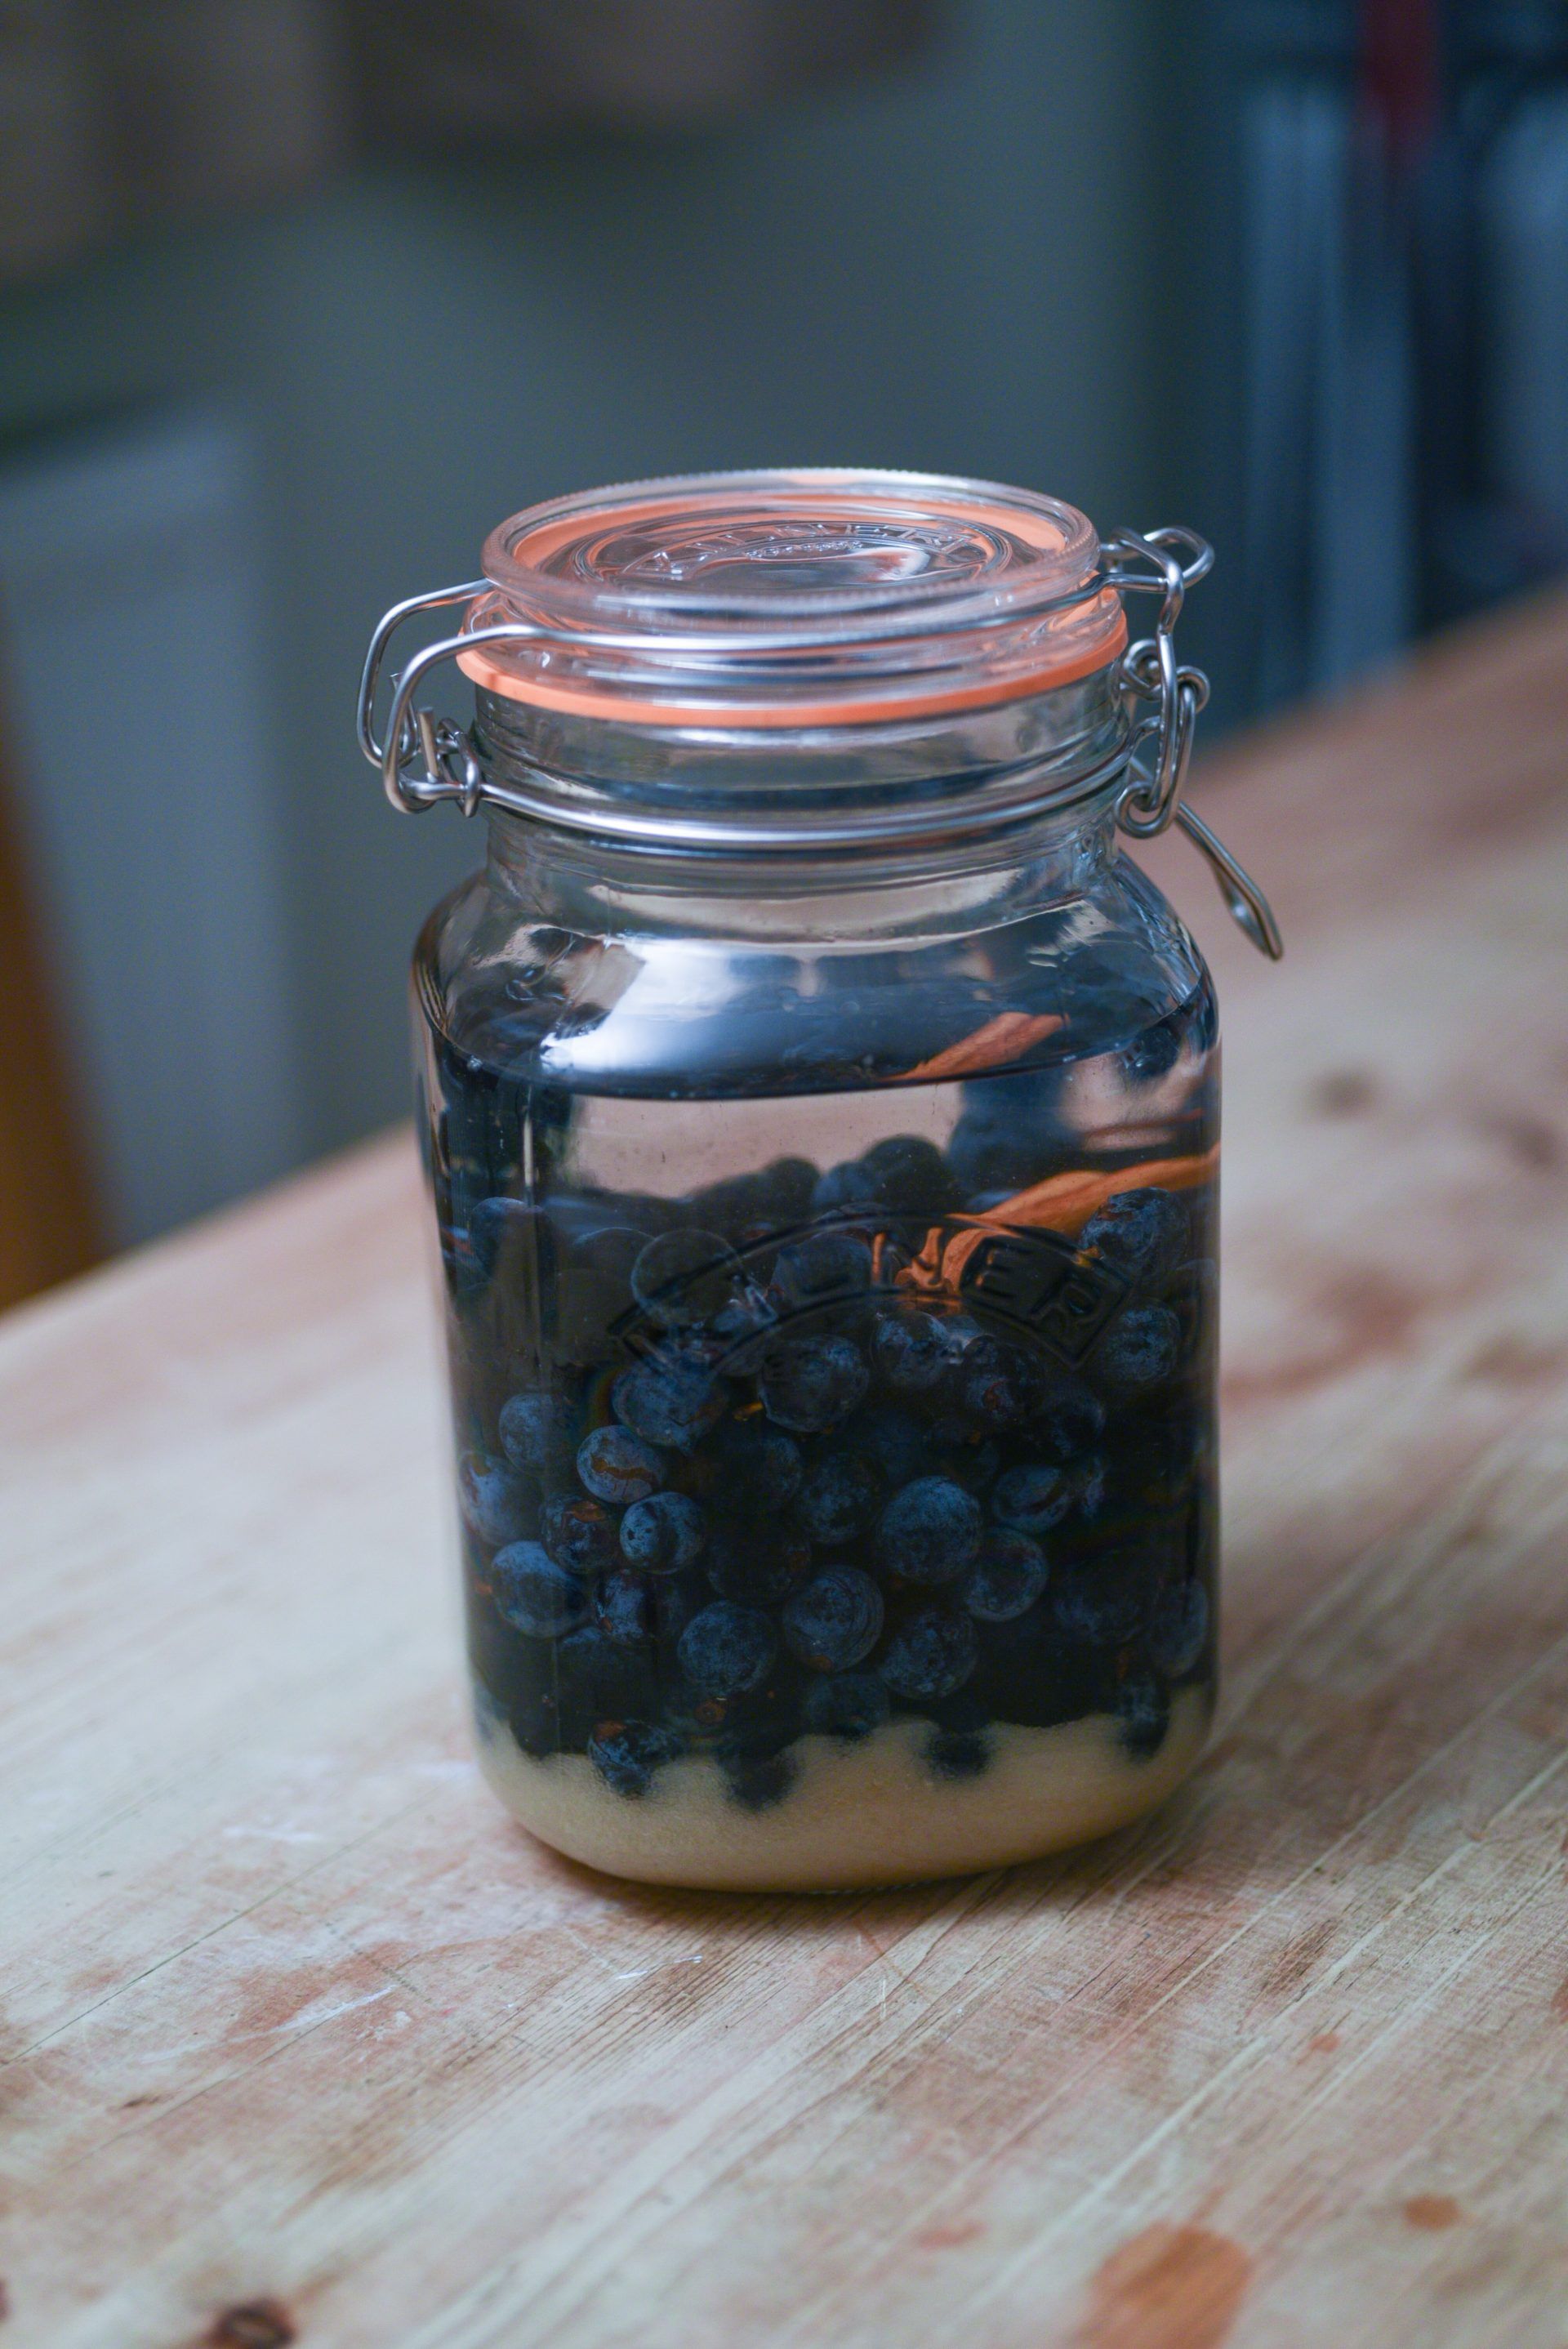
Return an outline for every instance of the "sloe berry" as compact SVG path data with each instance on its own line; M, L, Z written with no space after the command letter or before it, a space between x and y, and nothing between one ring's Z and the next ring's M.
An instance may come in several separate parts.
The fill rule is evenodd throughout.
M493 1276L499 1266L527 1262L542 1237L540 1210L521 1201L500 1195L480 1199L469 1211L467 1225L467 1238L474 1258L486 1277Z
M987 1622L1007 1622L1026 1613L1046 1589L1049 1570L1040 1546L1026 1534L1008 1526L988 1534L964 1585L964 1599L971 1614Z
M1053 1607L1057 1625L1068 1637L1093 1647L1118 1647L1136 1636L1148 1617L1150 1602L1148 1573L1137 1553L1116 1553L1057 1581Z
M878 1205L875 1177L858 1160L841 1162L824 1171L815 1181L810 1201L811 1212L817 1216L859 1207L872 1209Z
M1119 1062L1127 1078L1132 1082L1151 1082L1167 1074L1181 1057L1183 1045L1180 1015L1171 1015L1148 1028L1119 1054Z
M630 1506L620 1523L620 1547L626 1559L645 1573L665 1574L688 1568L700 1557L707 1538L707 1524L698 1504L686 1495L665 1490Z
M545 1503L540 1513L540 1537L554 1562L570 1571L586 1575L612 1564L618 1547L617 1523L608 1509L593 1498L573 1495L559 1495Z
M886 1311L879 1316L871 1340L872 1367L884 1384L894 1393L922 1393L935 1385L948 1365L949 1357L940 1319L923 1310Z
M771 1285L781 1299L799 1304L830 1297L853 1296L870 1289L872 1277L872 1255L867 1241L853 1231L831 1230L811 1233L780 1248L775 1261Z
M777 1327L778 1315L769 1299L751 1287L738 1289L711 1319L710 1331L722 1346L720 1367L729 1375L738 1377L755 1373Z
M670 1729L641 1722L604 1722L589 1739L585 1749L590 1761L613 1791L630 1799L645 1795L659 1766L678 1758L685 1750L683 1739Z
M757 1812L775 1806L789 1794L798 1775L798 1764L792 1756L784 1751L759 1753L743 1750L720 1754L719 1760L731 1798L747 1809Z
M953 1781L963 1781L983 1775L992 1760L992 1744L983 1733L939 1728L927 1739L924 1749L926 1763L935 1775Z
M594 1589L593 1610L594 1623L606 1638L618 1646L634 1647L646 1643L655 1636L656 1625L652 1585L640 1575L623 1567L603 1576Z
M558 1398L542 1392L523 1392L511 1395L501 1406L497 1425L500 1449L512 1467L542 1473L560 1464L570 1454L569 1415Z
M597 1429L586 1438L577 1453L577 1473L584 1487L594 1498L619 1507L644 1501L664 1484L665 1464L654 1448L623 1427L607 1426Z
M874 1405L856 1414L841 1431L845 1444L872 1462L880 1471L890 1485L903 1485L918 1475L930 1459L930 1432L906 1412L892 1405Z
M464 1454L459 1467L459 1495L462 1516L471 1532L486 1546L501 1546L521 1537L528 1489L511 1469L486 1454L470 1452Z
M989 1432L1016 1428L1032 1414L1045 1382L1036 1361L1017 1347L991 1336L981 1336L966 1347L961 1358L956 1392L962 1411L979 1427Z
M875 1202L894 1215L926 1216L934 1221L956 1205L961 1190L937 1146L926 1137L904 1134L888 1137L873 1145L859 1162L863 1177L869 1179Z
M964 1487L944 1477L928 1476L914 1480L893 1497L879 1519L874 1544L878 1561L885 1570L921 1584L942 1584L965 1572L978 1552L983 1523L980 1505Z
M882 1593L871 1577L856 1568L835 1568L817 1576L786 1601L781 1614L785 1644L796 1659L812 1670L827 1673L846 1671L868 1656L881 1635L884 1612Z
M661 1326L674 1328L706 1320L727 1301L740 1267L727 1241L719 1235L691 1228L676 1228L649 1240L631 1268L630 1283L635 1301Z
M1124 1682L1118 1691L1115 1707L1118 1737L1127 1752L1139 1760L1150 1759L1162 1746L1169 1728L1170 1701L1167 1690L1160 1682L1146 1674L1137 1674Z
M721 1700L736 1696L761 1684L777 1659L777 1638L769 1618L752 1608L720 1599L697 1613L686 1626L678 1643L679 1664L686 1679L700 1693Z
M500 1549L491 1564L490 1579L499 1611L511 1625L532 1637L557 1640L581 1623L588 1611L589 1596L581 1580L551 1557L539 1541L521 1541Z
M570 1254L573 1264L617 1284L629 1285L631 1269L648 1242L649 1233L628 1225L606 1222L583 1229L573 1240Z
M810 1545L804 1535L775 1520L722 1520L711 1534L707 1561L707 1578L723 1598L753 1606L771 1606L787 1597L810 1569Z
M965 1682L974 1671L977 1657L977 1642L972 1620L967 1614L932 1606L910 1617L891 1635L880 1663L881 1675L895 1693L914 1703L947 1696Z
M1054 1461L1066 1464L1096 1444L1104 1430L1107 1413L1103 1403L1081 1380L1067 1371L1051 1371L1032 1410L1024 1439L1029 1448Z
M726 1410L726 1390L711 1371L696 1362L660 1353L648 1357L620 1374L612 1389L612 1402L618 1417L646 1443L668 1448L687 1449L715 1426Z
M798 1519L817 1544L835 1547L846 1543L864 1528L873 1516L884 1492L884 1479L873 1462L857 1450L841 1448L830 1452L814 1462L806 1475L795 1507Z
M760 1373L759 1389L766 1413L778 1424L797 1433L821 1433L847 1419L863 1399L869 1383L869 1371L858 1350L844 1338L811 1337L784 1341L770 1349Z
M1181 1346L1181 1328L1174 1313L1161 1305L1125 1310L1099 1340L1092 1364L1101 1385L1115 1396L1127 1398L1152 1392L1171 1376L1177 1365Z
M1188 1253L1189 1221L1186 1207L1173 1193L1158 1187L1147 1186L1118 1193L1088 1221L1079 1237L1079 1247L1132 1281L1146 1283L1167 1277Z
M990 1510L997 1521L1037 1537L1060 1522L1073 1504L1074 1491L1071 1480L1059 1467L1043 1464L1025 1464L1008 1470L998 1478L990 1495Z
M887 1685L876 1672L851 1672L817 1681L807 1691L804 1711L807 1726L818 1734L833 1735L847 1743L858 1742L883 1725L892 1711Z
M727 1421L714 1438L710 1454L717 1475L716 1505L732 1513L778 1511L794 1498L803 1480L804 1465L799 1447L790 1435L758 1418Z

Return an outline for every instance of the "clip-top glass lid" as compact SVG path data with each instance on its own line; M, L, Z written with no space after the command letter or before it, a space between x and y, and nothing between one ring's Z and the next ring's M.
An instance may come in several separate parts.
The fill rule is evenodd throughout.
M914 474L829 470L696 476L631 484L544 503L508 519L487 540L482 562L490 587L469 606L464 632L487 635L459 654L459 665L479 686L519 702L648 726L795 727L882 722L1019 698L1086 676L1119 657L1128 636L1119 595L1101 574L1099 536L1083 513L1052 498L990 483Z

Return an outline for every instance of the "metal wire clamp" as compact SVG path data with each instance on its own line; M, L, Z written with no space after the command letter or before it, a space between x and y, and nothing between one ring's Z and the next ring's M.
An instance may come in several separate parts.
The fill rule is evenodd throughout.
M1264 894L1242 864L1181 799L1198 718L1210 696L1205 673L1177 662L1173 637L1187 590L1212 569L1213 550L1196 532L1172 525L1144 534L1122 528L1101 543L1102 580L1122 593L1159 593L1162 600L1153 636L1132 642L1120 658L1120 682L1130 726L1127 780L1117 802L1116 823L1133 840L1156 837L1176 823L1207 859L1233 920L1257 949L1276 961L1284 951L1280 927ZM1140 761L1145 746L1151 746L1151 757Z
M1115 808L1118 826L1133 839L1151 839L1176 823L1206 857L1233 917L1252 943L1273 960L1284 953L1278 924L1263 891L1209 827L1181 800L1197 718L1209 698L1208 680L1201 670L1177 664L1173 636L1187 590L1212 570L1213 551L1195 532L1171 525L1145 534L1120 529L1101 543L1101 584L1122 593L1159 593L1162 601L1153 636L1131 643L1120 658L1119 680L1129 726L1126 778ZM525 796L490 783L474 752L470 736L414 700L423 678L438 664L474 646L542 641L631 648L638 640L612 632L583 634L519 620L463 632L428 644L394 679L394 698L384 738L375 736L375 702L380 674L393 635L418 614L470 603L491 585L482 578L407 599L390 608L373 633L361 679L357 707L357 736L365 757L379 770L388 800L399 811L417 813L449 801L471 816L487 797L527 814L540 812Z

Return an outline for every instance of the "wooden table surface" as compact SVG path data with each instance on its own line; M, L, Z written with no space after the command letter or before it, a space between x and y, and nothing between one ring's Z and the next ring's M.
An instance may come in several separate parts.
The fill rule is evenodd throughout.
M1568 2292L1568 605L1548 603L1490 624L1358 700L1225 754L1195 794L1273 889L1289 944L1276 972L1233 942L1202 867L1181 847L1160 856L1212 951L1227 1008L1226 1689L1213 1747L1192 1785L1154 1820L1066 1861L871 1898L736 1899L630 1889L556 1859L508 1823L479 1785L464 1735L434 1343L411 1145L399 1135L11 1317L0 1330L5 1557L0 1799L5 2345L327 2344L333 2349L823 2349L1564 2348Z

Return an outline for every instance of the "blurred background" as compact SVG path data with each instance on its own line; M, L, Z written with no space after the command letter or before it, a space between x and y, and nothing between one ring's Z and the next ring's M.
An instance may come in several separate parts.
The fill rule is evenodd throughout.
M1216 540L1222 562L1183 622L1184 649L1213 670L1212 730L1346 685L1421 636L1568 568L1568 4L1556 0L0 0L0 1303L218 1205L401 1113L406 1100L403 969L422 914L481 851L472 827L395 821L352 741L352 699L368 629L393 599L472 574L490 524L531 501L598 481L687 469L818 461L976 472L1055 492L1109 526L1187 521Z

